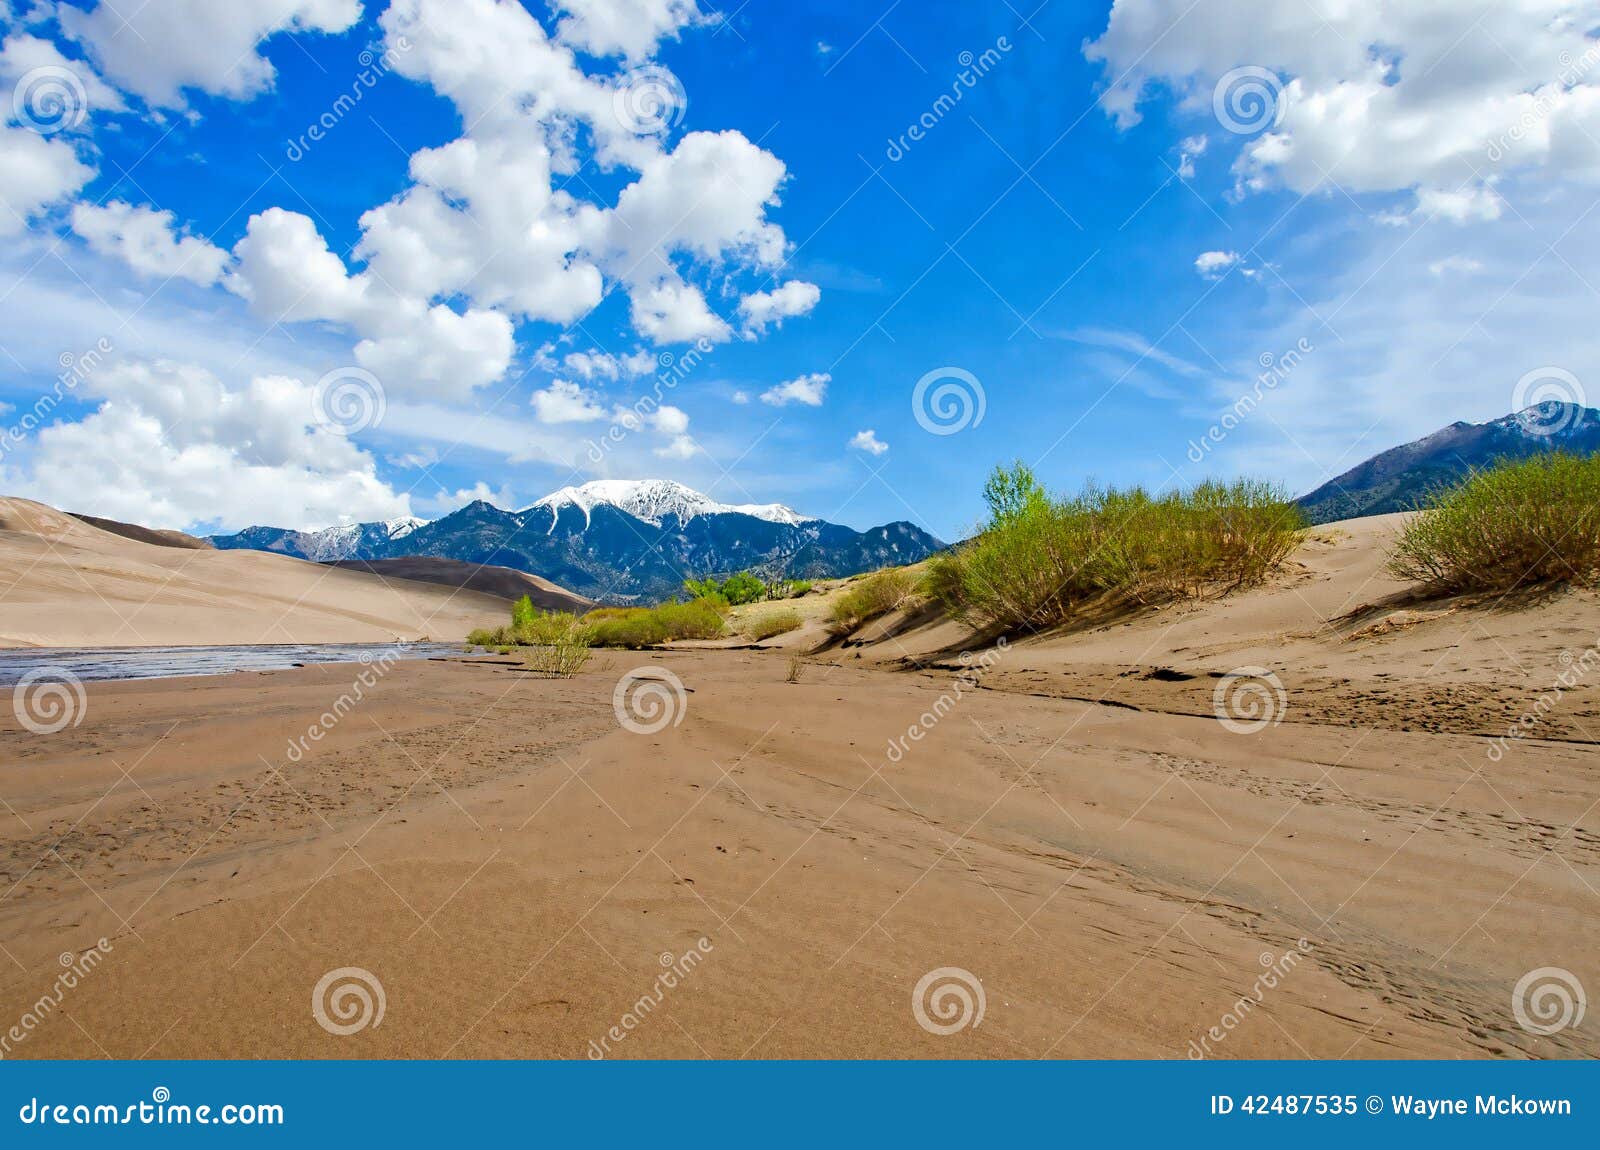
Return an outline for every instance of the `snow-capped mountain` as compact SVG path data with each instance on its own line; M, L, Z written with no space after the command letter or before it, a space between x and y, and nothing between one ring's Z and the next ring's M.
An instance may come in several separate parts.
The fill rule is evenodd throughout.
M670 514L684 524L697 516L736 513L776 523L795 525L812 520L782 504L724 504L674 481L657 479L641 480L595 480L576 487L566 486L546 496L524 509L523 514L541 506L558 510L566 505L578 507L588 516L593 507L603 504L617 508L639 519L657 526Z
M608 602L652 601L676 595L686 578L753 570L767 577L816 578L838 576L921 560L944 544L908 522L894 523L860 532L773 504L725 504L675 482L660 480L603 480L561 489L520 510L508 511L479 500L431 523L413 519L305 532L259 526L210 540L216 547L264 549L320 561L426 556L505 567L543 577L587 598Z
M1459 421L1422 438L1378 454L1297 500L1315 523L1411 509L1432 490L1458 482L1470 469L1487 465L1498 459L1519 459L1557 449L1583 455L1600 452L1600 411L1557 401L1547 401L1482 424Z
M385 521L336 525L325 529L307 532L271 527L251 527L235 535L211 537L210 541L220 549L240 548L271 551L319 562L327 562L365 557L364 553L405 538L428 521L414 516L406 516Z

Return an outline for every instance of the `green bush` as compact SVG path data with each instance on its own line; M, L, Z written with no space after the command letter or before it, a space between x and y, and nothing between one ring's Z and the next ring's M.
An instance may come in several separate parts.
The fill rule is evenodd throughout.
M584 618L596 646L639 649L678 639L708 639L722 637L726 631L724 616L728 604L719 596L705 596L688 603L671 603L652 608L602 608L589 612Z
M539 643L525 647L523 653L525 663L530 670L557 677L570 678L588 662L593 637L590 629L570 614L544 616L539 622L541 638Z
M915 589L915 581L906 571L891 568L880 571L856 582L834 602L829 618L830 624L837 633L850 634L866 622L897 608L911 596Z
M533 624L538 613L529 596L525 595L514 602L512 609L512 626L519 629Z
M1039 628L1065 623L1088 600L1106 597L1127 605L1143 605L1235 589L1261 581L1293 551L1305 526L1304 514L1278 489L1261 481L1206 482L1190 490L1154 496L1137 487L1124 491L1089 486L1077 498L1051 499L1024 464L996 469L984 489L991 516L978 536L965 546L934 558L924 581L925 590L954 614L991 626Z
M1593 586L1600 582L1600 457L1552 453L1474 471L1461 485L1433 493L1430 506L1406 524L1389 560L1389 572L1401 578L1416 580L1443 591L1505 591L1521 586L1568 584Z
M721 599L732 605L742 605L776 597L775 589L783 585L781 581L770 585L750 572L735 573L719 583L713 576L700 580L690 579L685 581L684 590L694 599Z
M798 629L802 624L802 619L798 612L792 609L784 609L775 611L769 611L752 617L743 624L742 630L746 637L757 642Z

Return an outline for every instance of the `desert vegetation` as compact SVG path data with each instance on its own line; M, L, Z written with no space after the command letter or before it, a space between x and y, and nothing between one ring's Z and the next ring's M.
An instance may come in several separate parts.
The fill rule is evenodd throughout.
M1139 607L1234 590L1264 580L1294 550L1306 525L1303 514L1278 487L1260 481L1206 482L1187 490L1155 496L1138 487L1123 490L1090 486L1077 496L1053 497L1041 487L1030 468L1021 463L994 469L983 491L989 515L975 539L931 561L925 589L955 615L980 625L1017 629L1045 629L1070 621L1092 602L1118 607Z
M692 599L722 599L734 607L764 601L772 601L799 597L809 592L813 586L809 581L781 579L766 581L751 572L739 572L719 581L714 577L687 580L683 587Z
M1594 586L1600 583L1600 456L1583 457L1553 452L1478 470L1457 486L1432 493L1419 514L1405 525L1388 562L1392 574L1447 592L1506 591L1521 587L1563 584Z
M890 568L872 574L854 582L834 601L828 620L830 628L838 634L847 635L858 629L865 623L904 605L916 592L916 581L910 573L901 568Z
M719 597L708 596L681 603L667 603L648 608L597 608L580 617L567 613L538 611L526 597L512 605L512 623L497 628L473 630L467 637L468 644L505 652L518 648L553 652L540 656L525 654L530 661L538 657L565 665L576 657L557 659L555 653L595 647L642 649L677 639L707 639L723 637L727 632L726 616L730 606Z
M750 616L741 626L741 631L748 638L757 642L799 629L803 621L798 612L791 608L769 611Z

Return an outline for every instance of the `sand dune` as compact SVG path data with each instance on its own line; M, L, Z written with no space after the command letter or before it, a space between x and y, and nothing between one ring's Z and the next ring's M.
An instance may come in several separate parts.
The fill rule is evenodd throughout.
M1600 988L1594 891L1600 884L1599 666L1497 758L1488 755L1496 725L1528 711L1597 639L1600 600L1588 593L1517 605L1413 604L1380 572L1385 523L1343 524L1310 540L1278 586L1013 645L959 689L961 628L885 619L876 642L826 651L789 684L785 651L604 652L574 680L539 679L504 659L397 665L304 757L285 752L351 683L338 666L172 683L91 684L82 724L50 737L29 736L0 711L0 754L7 763L0 880L0 1013L14 1016L51 984L60 955L108 938L112 953L10 1057L586 1057L631 1015L606 1057L1190 1057L1200 1045L1213 1057L1567 1057L1600 1055L1600 1018L1540 1036L1518 1023L1512 993L1527 972L1553 967ZM387 995L382 1025L337 1037L311 1017L312 990L330 970L366 970ZM932 971L967 971L984 994L983 1020L941 1035L919 1021L912 995ZM667 670L685 685L660 729L640 734L618 723L613 689L639 665ZM1254 664L1282 684L1259 730L1230 729L1213 710L1219 675ZM704 961L649 1008L664 962L699 947Z
M383 641L420 638L459 639L472 627L502 622L506 601L484 594L336 569L267 553L186 547L171 541L154 542L107 530L32 501L0 498L0 646L120 646Z
M326 565L351 570L363 571L386 578L425 582L477 591L511 600L527 595L535 606L543 610L582 613L594 607L593 601L573 593L541 577L504 567L478 564L431 556L409 556L392 559L332 561Z

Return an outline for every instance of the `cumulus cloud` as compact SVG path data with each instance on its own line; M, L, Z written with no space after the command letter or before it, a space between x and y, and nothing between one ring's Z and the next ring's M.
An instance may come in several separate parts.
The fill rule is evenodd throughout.
M849 441L847 445L851 448L863 451L875 456L880 456L889 450L889 445L879 440L874 429L859 430Z
M350 28L362 15L359 0L163 0L131 4L102 2L87 11L62 4L56 11L63 31L83 46L102 72L121 89L140 95L152 106L186 109L185 88L239 101L271 88L276 69L259 50L260 43L278 33L340 33Z
M71 228L97 252L119 258L143 277L182 278L204 286L218 281L228 260L228 254L205 239L180 233L173 213L114 200L102 205L81 202L73 206Z
M562 362L568 371L588 381L600 378L611 380L635 378L649 374L656 368L657 358L645 349L621 356L599 351L577 352L568 354Z
M557 37L596 56L621 56L631 61L643 59L653 54L660 40L667 38L676 39L681 29L710 18L700 11L695 0L554 0L551 6L564 13L557 26Z
M783 319L808 314L820 300L820 289L814 284L798 280L790 280L771 292L759 291L745 296L739 303L739 310L744 319L746 331L751 334L760 332L773 323L781 324Z
M761 401L774 406L784 406L794 403L818 408L823 404L831 375L827 373L810 373L782 383L762 393Z
M16 235L26 229L31 220L73 196L95 176L95 169L81 160L73 144L59 137L44 137L28 129L0 125L0 236Z
M1203 277L1209 279L1220 279L1227 271L1240 263L1241 258L1238 252L1215 250L1201 253L1194 261L1195 270Z
M31 477L7 476L8 485L46 503L153 526L202 525L231 530L257 523L286 523L310 528L408 515L409 502L377 477L373 458L348 439L317 423L314 387L294 378L264 375L232 389L203 368L166 361L103 365L80 385L80 396L101 401L96 411L77 423L57 423L38 432L32 449Z
M558 379L551 382L547 388L535 391L530 399L537 417L542 423L553 424L597 421L606 417L606 409L597 402L594 396L575 383Z
M1302 194L1337 185L1352 193L1414 192L1445 218L1462 221L1492 219L1499 213L1492 185L1498 172L1520 167L1542 168L1591 180L1600 176L1600 51L1589 37L1594 13L1589 0L1451 0L1446 20L1439 5L1353 0L1330 8L1256 0L1226 0L1197 9L1187 0L1118 0L1105 31L1085 49L1114 78L1101 98L1102 107L1124 127L1139 122L1143 98L1158 86L1173 90L1186 112L1216 118L1245 139L1236 167L1242 189L1260 191L1277 185Z
M117 113L127 110L122 96L113 88L106 84L87 62L66 58L53 42L20 31L8 37L0 48L0 80L6 87L6 104L13 107L18 95L15 87L20 79L37 68L71 73L82 93L82 105L74 110L87 124L87 117L95 113ZM78 95L57 85L54 90L76 103ZM28 94L25 90L20 96L25 102Z
M514 348L512 325L503 314L489 309L470 308L462 314L443 304L429 305L423 298L394 294L390 285L366 273L351 275L342 260L328 248L312 220L301 214L274 208L250 217L245 236L234 246L237 267L227 285L250 301L260 315L272 322L320 320L345 324L363 337L354 350L357 362L399 393L459 398L504 374Z

